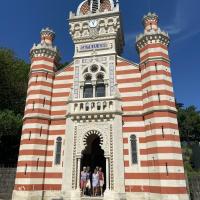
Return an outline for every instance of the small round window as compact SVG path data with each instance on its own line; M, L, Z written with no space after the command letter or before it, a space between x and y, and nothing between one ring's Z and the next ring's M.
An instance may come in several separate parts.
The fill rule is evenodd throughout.
M103 80L104 79L104 75L101 73L100 72L97 76L97 80Z
M92 75L90 74L86 74L85 77L85 81L91 81L92 77Z
M91 70L90 68L91 72L96 73L98 70L98 66L96 65L91 66Z

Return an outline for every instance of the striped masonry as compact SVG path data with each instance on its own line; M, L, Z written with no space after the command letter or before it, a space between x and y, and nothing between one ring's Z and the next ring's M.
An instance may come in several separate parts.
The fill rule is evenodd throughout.
M139 192L148 191L153 193L170 194L178 194L187 193L185 179L179 135L173 89L167 47L161 44L155 44L148 44L140 50L141 65L138 66L120 58L119 57L116 69L118 86L121 93L124 115L123 119L124 153L125 178L126 192ZM136 165L132 164L131 155L131 151L130 136L133 134L137 136L138 154L138 164Z
M60 188L59 182L55 185L51 188L50 184L44 185L44 180L51 177L60 180L61 174L53 171L45 174L46 168L51 168L52 164L53 148L55 144L55 141L49 137L49 131L51 111L52 93L53 84L54 78L54 69L55 65L54 60L49 58L43 57L39 57L37 58L33 58L32 61L29 80L26 103L22 133L18 162L15 185L15 190L36 190L40 189L49 188L53 189Z

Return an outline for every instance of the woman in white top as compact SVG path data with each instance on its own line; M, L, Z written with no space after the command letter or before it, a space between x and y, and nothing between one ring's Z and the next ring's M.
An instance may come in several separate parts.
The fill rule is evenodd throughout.
M96 196L97 195L97 191L99 184L99 176L96 169L95 168L93 175L92 176L92 180L93 192L93 196Z

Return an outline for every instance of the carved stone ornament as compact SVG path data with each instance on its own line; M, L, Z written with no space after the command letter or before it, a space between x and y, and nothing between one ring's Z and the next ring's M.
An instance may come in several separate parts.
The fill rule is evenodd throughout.
M86 140L90 135L95 134L99 136L100 138L100 145L106 156L110 155L110 128L109 123L101 122L93 122L95 123L85 124L79 124L77 128L77 138L78 138L76 146L76 155L79 156L81 155L83 150L86 148L87 144Z
M99 33L100 32L96 29L98 28L90 28L90 36L92 39L96 39L98 37Z

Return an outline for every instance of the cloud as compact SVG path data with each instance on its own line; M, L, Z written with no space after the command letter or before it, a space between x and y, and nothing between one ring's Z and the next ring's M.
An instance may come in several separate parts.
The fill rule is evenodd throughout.
M126 45L127 43L129 46L130 42L132 46L132 42L136 40L136 36L140 33L138 32L129 32L125 34L125 39Z
M197 8L198 8L197 4L199 4L198 0L192 0L194 2L193 3L187 0L176 0L176 7L172 23L170 25L166 25L164 28L170 35L174 37L174 42L179 42L185 40L194 36L200 33L200 26L199 28L200 19L197 17L199 12ZM194 3L196 1L196 4Z

